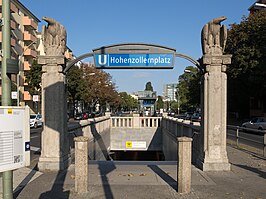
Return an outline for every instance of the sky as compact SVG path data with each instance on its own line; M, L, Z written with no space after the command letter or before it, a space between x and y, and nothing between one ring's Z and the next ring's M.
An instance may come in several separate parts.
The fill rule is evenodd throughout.
M234 23L240 24L243 16L249 15L248 9L256 0L223 0L221 1L213 0L120 0L21 0L19 1L32 12L36 17L42 21L39 25L39 31L41 31L42 26L47 24L42 19L43 15L54 19L66 27L67 35L67 45L73 52L76 57L86 53L92 52L93 49L108 45L124 43L141 43L156 44L176 49L176 52L184 54L189 56L196 60L202 56L201 45L201 30L204 25L214 18L221 16L226 16L227 20L222 23L228 27ZM174 69L120 69L104 70L111 74L113 81L116 85L119 92L125 91L129 93L139 91L143 91L147 82L151 81L154 90L158 95L162 95L163 91L163 85L170 83L177 83L179 77L187 66L193 65L188 61L181 58L176 58L175 61ZM92 59L86 59L82 62L92 62Z

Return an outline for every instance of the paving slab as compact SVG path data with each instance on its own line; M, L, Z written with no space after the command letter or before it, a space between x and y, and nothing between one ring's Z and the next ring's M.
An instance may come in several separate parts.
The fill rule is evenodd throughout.
M207 198L218 199L226 198L257 199L261 199L266 198L266 159L250 153L228 146L227 149L229 159L232 166L231 171L217 172L204 172L193 166L192 167L192 184L191 193L184 195L176 193L177 185L177 167L176 162L135 162L89 161L88 192L77 196L74 190L75 180L75 176L74 165L71 165L68 170L60 172L39 172L33 169L23 168L14 171L14 198L25 199L31 199L39 198L44 199L63 198L70 199L89 198L102 199L107 198L122 199L126 198L130 199L155 198L170 199L178 198L203 199ZM2 192L1 178L0 189Z

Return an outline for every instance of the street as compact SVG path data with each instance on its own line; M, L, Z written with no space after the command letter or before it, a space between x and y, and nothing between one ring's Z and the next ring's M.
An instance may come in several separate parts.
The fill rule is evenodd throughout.
M35 129L34 128L30 129L30 138L31 150L30 157L31 161L30 168L34 168L36 165L38 161L40 155L41 149L40 150L41 144L41 133L43 128L41 127Z

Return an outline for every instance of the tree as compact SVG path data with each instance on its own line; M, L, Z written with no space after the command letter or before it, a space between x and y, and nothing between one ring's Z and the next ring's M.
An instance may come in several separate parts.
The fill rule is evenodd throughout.
M227 45L225 51L226 54L232 54L232 64L227 68L228 80L228 109L232 112L238 112L240 116L245 117L249 116L250 96L259 99L265 107L266 95L266 33L266 11L260 11L243 18L240 24L233 24L228 32L228 36Z
M31 96L32 95L36 95L34 94L41 95L41 83L42 69L41 65L37 64L37 60L33 60L33 62L29 71L25 72L26 80L26 81L28 84L28 90Z
M194 111L200 104L200 74L197 68L196 68L192 66L188 66L185 70L190 71L190 73L183 73L183 74L179 76L179 82L177 88L178 92L177 93L177 98L179 99L179 103L181 111Z
M121 100L120 103L120 109L126 111L130 111L135 109L138 108L138 103L137 99L135 99L130 95L129 95L125 92L120 92L119 95Z
M156 109L158 110L164 108L164 104L162 96L158 96L157 98Z
M175 111L173 112L178 113L179 103L174 101L172 101L170 105L172 111Z
M77 100L81 100L82 91L84 90L84 81L82 73L82 70L77 66L75 65L71 67L66 76L67 81L68 97L68 101L72 102L73 108L73 112L75 109L75 101Z
M152 83L151 82L147 82L145 86L145 91L153 91Z
M115 85L111 80L112 80L110 74L95 68L94 65L90 64L83 64L81 68L82 72L83 84L84 84L81 88L81 100L83 100L86 105L90 107L90 106L94 107L98 103L102 106L100 107L104 107L108 104L107 103L113 106L117 106L119 102L119 99L118 94L116 90Z

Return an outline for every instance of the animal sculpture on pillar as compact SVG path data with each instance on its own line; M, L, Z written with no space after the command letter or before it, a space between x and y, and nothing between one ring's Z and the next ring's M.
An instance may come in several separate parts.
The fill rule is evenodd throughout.
M224 17L226 16L222 16L212 20L205 25L202 30L201 39L202 45L202 49L204 56L205 54L214 55L222 55L224 51L226 43L227 37L227 29L225 25L222 25L221 27L221 22L228 18Z
M66 35L67 37L66 31L63 25L59 23L53 19L48 17L41 18L49 24L47 26L43 26L42 31L42 37L43 41L44 49L45 54L49 56L60 56L64 55L66 48Z

